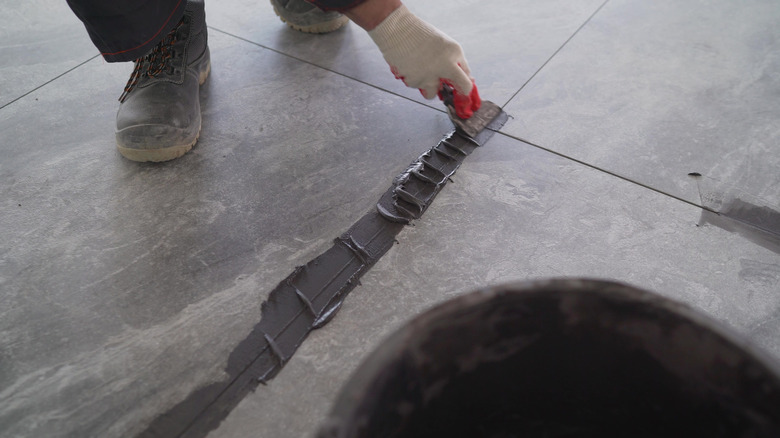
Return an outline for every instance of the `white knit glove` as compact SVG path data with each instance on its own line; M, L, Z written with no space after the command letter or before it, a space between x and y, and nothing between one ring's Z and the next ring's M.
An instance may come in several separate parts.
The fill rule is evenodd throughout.
M368 32L371 37L382 53L397 79L401 79L409 87L418 88L427 100L436 97L443 83L448 83L455 89L456 93L466 97L471 95L473 85L469 68L460 45L441 31L411 13L405 6L401 5L374 29Z

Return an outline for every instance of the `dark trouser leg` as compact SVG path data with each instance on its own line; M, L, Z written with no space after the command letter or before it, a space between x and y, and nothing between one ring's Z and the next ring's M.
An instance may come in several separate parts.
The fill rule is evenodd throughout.
M108 62L117 62L134 60L146 54L174 28L184 15L187 0L67 0L70 7L84 24L92 41Z

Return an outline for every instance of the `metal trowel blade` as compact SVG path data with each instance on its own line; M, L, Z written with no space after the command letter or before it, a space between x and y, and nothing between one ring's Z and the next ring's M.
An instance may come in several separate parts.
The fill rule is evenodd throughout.
M459 130L470 137L473 138L497 117L501 112L501 108L492 102L483 100L480 109L475 112L470 119L462 119L458 117L453 107L447 107L449 117L456 127Z
M442 91L442 97L448 113L449 117L458 130L470 137L473 138L495 119L502 111L500 107L494 103L489 101L483 100L479 109L473 113L472 117L465 119L458 117L453 103L452 89L446 85Z

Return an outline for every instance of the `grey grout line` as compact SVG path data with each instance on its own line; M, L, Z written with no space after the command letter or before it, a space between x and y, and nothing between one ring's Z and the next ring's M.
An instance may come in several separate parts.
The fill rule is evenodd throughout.
M506 107L525 87L530 81L534 79L541 70L564 48L596 15L610 0L605 0L573 33L534 73L506 102L502 107L502 109Z
M0 106L0 110L27 96L32 93L55 81L56 80L73 71L100 56L100 54L97 54L84 61L60 74L53 78L40 85L12 100Z
M497 133L511 139L516 140L552 154L614 177L652 191L684 203L707 211L719 215L719 212L703 205L701 205L664 191L606 169L586 162L542 146L514 135L499 130Z

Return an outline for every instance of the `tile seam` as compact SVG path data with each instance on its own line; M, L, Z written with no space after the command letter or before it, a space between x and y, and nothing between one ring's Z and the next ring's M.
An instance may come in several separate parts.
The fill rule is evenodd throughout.
M212 26L208 26L209 29L267 50L272 52L309 65L370 87L383 92L406 100L439 112L446 114L446 111L403 95L363 80L353 77L341 72L325 67L313 62L260 43L256 42L244 37L216 28Z
M38 86L28 91L6 103L0 106L0 110L5 108L29 95L51 83L81 67L91 61L99 57L101 55L97 54L71 68L49 80Z
M526 80L516 92L502 105L502 109L506 107L537 75L537 74L541 72L564 47L588 24L602 9L610 0L605 0L563 43L531 76L528 80Z
M672 194L646 184L628 177L573 157L532 142L515 135L509 134L503 131L496 132L503 136L520 142L571 161L597 171L611 176L649 190L692 206L715 214L720 215L720 212L708 207Z

